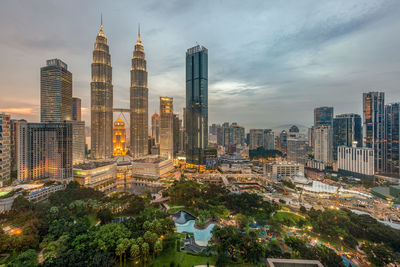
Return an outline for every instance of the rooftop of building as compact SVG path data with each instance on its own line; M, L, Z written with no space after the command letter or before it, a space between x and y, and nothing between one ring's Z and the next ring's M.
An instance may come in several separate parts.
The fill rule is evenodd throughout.
M267 261L267 266L272 267L323 267L323 265L317 260L310 260L290 259L280 259L268 258Z
M97 168L113 164L116 162L114 160L110 161L112 160L108 161L92 161L75 165L74 166L73 168L75 169L88 170Z
M147 158L135 159L131 162L136 163L151 163L156 164L166 160L165 158L159 157L145 157Z

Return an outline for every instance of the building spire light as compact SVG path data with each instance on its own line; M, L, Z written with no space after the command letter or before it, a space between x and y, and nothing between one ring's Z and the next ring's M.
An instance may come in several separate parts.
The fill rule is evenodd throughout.
M138 36L137 43L141 43L141 42L140 35L141 37L140 30L140 22L138 25Z

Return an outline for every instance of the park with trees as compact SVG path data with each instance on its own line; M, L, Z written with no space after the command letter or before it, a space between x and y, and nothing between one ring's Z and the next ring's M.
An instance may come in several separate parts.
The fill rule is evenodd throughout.
M74 182L70 183L65 190L56 192L45 202L33 203L20 196L16 198L11 211L0 215L0 266L193 266L197 265L236 266L257 266L265 261L267 257L320 260L324 266L344 266L343 256L344 250L348 253L359 251L372 266L385 266L389 263L398 262L400 247L400 231L391 228L366 215L358 215L343 209L307 210L303 207L298 210L292 210L281 203L264 201L261 195L246 193L232 193L220 186L181 179L163 191L163 196L169 198L168 203L170 210L166 210L159 204L151 204L152 197L149 193L139 196L120 192L109 196L89 188L85 188ZM184 210L195 216L195 226L201 229L211 222L215 225L211 232L212 236L205 252L193 253L181 250L185 234L177 233L175 224L170 215L179 210Z

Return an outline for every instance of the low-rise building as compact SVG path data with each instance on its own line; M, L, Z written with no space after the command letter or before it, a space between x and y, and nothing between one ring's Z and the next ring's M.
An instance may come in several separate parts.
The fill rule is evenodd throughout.
M78 182L81 186L89 187L107 194L115 191L116 185L116 164L112 161L100 161L102 162L91 161L93 162L85 163L74 166L73 172L74 180Z
M11 210L15 198L22 195L28 200L34 202L38 202L43 201L48 199L51 194L57 191L66 189L66 184L59 184L55 183L55 184L48 186L44 186L44 184L25 184L14 186L5 187L1 188L0 195L0 213L5 212Z
M267 267L323 267L323 266L320 261L316 260L312 260L292 259L282 259L268 258L267 261Z
M339 146L337 155L338 159L337 160L338 172L344 175L349 175L362 178L365 177L372 177L374 174L374 150L371 148L359 147L355 147Z
M265 163L264 169L264 173L267 177L275 179L280 178L284 178L293 176L300 172L304 174L304 165L299 163L294 162L282 161L275 161L273 162L269 162Z
M148 157L148 158L141 159L132 161L132 175L135 177L149 178L153 179L157 179L166 174L174 170L173 160L171 159L166 159L157 157L155 158Z

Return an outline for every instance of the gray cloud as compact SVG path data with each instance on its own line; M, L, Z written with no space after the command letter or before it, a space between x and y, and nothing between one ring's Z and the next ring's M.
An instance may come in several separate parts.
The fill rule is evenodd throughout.
M119 107L129 107L129 72L132 53L137 34L137 24L141 23L143 41L148 62L149 80L149 113L159 109L159 95L174 97L174 109L180 112L185 104L184 66L186 49L199 42L209 48L209 122L235 121L247 127L273 127L277 125L296 123L311 125L314 106L331 105L335 107L335 113L354 112L361 113L361 92L372 90L385 90L388 102L400 101L399 81L400 57L398 50L400 43L400 3L394 0L372 1L359 0L345 1L240 1L214 0L190 1L183 0L167 1L63 1L20 1L4 0L0 12L0 35L2 39L0 46L0 90L6 97L0 98L0 109L31 108L35 113L31 115L13 114L15 118L25 117L38 120L37 108L39 104L39 69L48 58L59 57L68 64L74 79L74 95L81 97L85 108L90 106L90 68L93 45L98 30L100 15L102 11L112 56L114 92L114 106ZM87 112L84 120L91 120Z

